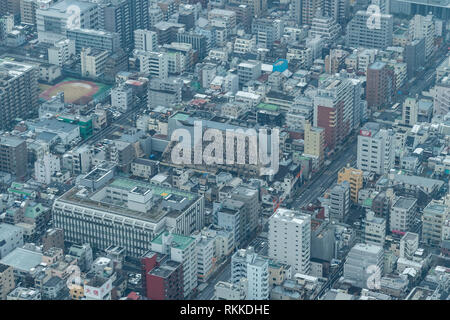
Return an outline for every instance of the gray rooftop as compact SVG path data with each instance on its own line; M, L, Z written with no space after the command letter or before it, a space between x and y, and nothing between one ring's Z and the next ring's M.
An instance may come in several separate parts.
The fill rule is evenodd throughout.
M419 186L427 189L440 188L444 183L443 181L439 180L422 177L418 176L414 176L401 174L398 174L394 175L394 181L396 182Z
M414 198L399 197L395 203L394 203L393 207L399 208L407 210L411 209L415 204L418 201Z
M0 138L0 144L3 145L11 147L16 147L25 141L20 138L12 136L3 136L1 137Z
M9 238L10 237L15 233L23 230L23 229L14 225L7 224L3 223L1 223L0 226L0 240L3 239Z
M10 266L17 270L28 272L32 269L39 265L42 261L42 253L36 252L21 248L17 248L11 252L0 261L2 263Z

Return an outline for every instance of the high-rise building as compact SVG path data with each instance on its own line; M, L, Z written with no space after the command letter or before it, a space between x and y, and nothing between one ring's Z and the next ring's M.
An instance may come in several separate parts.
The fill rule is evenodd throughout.
M13 270L13 267L3 264L0 263L0 300L6 300L7 296L15 287L15 282Z
M107 59L109 55L108 51L88 48L83 48L80 54L81 62L81 72L82 76L87 77L91 77L93 78L102 76L104 72L104 67Z
M159 6L156 5L149 8L149 28L151 28L159 22L160 22L164 20L164 16L163 12Z
M354 203L358 203L358 194L360 189L362 189L363 185L363 171L358 169L357 169L347 166L348 167L343 167L338 173L338 183L343 183L341 182L345 181L349 182L350 186L350 198Z
M424 66L425 62L425 39L420 39L414 40L405 46L404 59L407 65L407 74L409 78L413 78L416 73L420 68Z
M33 0L20 0L20 11L21 23L24 24L32 25L36 25L36 11L38 7L38 1L40 5L45 5L40 2L41 1ZM44 1L45 4L45 2L49 4L53 1L50 0L48 1Z
M10 14L14 15L16 21L17 20L18 21L20 17L20 0L0 0L0 16Z
M125 112L128 111L134 107L135 101L133 91L131 87L125 84L121 84L111 90L111 106Z
M343 182L335 184L330 191L330 199L329 216L331 221L335 221L344 222L348 215L350 208L350 185L347 181L343 181Z
M419 247L419 235L416 233L410 232L406 232L400 241L400 249L399 258L404 258L410 260L412 260L415 253Z
M17 137L9 136L2 136L0 139L0 171L11 173L17 177L22 178L26 176L27 172L28 153L26 145L26 141L21 139Z
M413 198L403 197L399 197L393 204L391 208L390 213L389 228L391 232L405 232L410 231L411 227L415 224L415 220L417 216L417 199Z
M247 300L265 300L269 299L269 259L263 257L254 252L254 248L250 247L247 249L240 249L233 254L231 261L231 282L235 284L240 284L242 278L247 278Z
M165 255L150 251L141 258L144 280L143 284L145 295L148 298L152 300L180 300L184 299L183 267L181 263L172 260L166 255Z
M418 119L419 105L419 101L417 98L409 97L407 98L406 98L403 104L402 113L402 119L404 124L407 125L411 126L415 125Z
M442 232L445 221L449 218L450 211L447 205L440 203L436 201L432 201L423 209L422 220L422 241L428 244L440 246L443 239L443 234Z
M335 149L335 147L341 144L345 138L349 135L353 128L354 97L355 91L353 87L351 79L341 74L330 76L319 82L317 93L314 97L314 126L324 128L325 132L325 145L330 151Z
M239 84L242 85L249 81L254 80L256 80L261 74L261 63L256 61L246 61L248 62L243 62L238 65Z
M132 49L134 45L134 31L138 29L149 29L149 2L145 0L104 0L99 5L99 28L110 32L114 32L120 35L122 49L128 51Z
M163 52L145 51L140 51L135 54L138 56L140 63L140 71L145 74L160 78L161 80L165 80L168 76L168 67L167 54Z
M394 143L394 134L391 129L387 130L385 129L381 129L379 123L367 122L361 129L358 137L357 158L357 168L363 171L372 172L380 175L388 173L393 168L395 156Z
M156 51L158 44L157 36L156 32L148 30L142 29L138 29L134 31L134 46L135 50L148 51Z
M317 12L321 7L322 3L322 0L301 0L301 24L308 24L308 25L312 24L313 19Z
M52 176L56 173L61 171L61 161L60 157L51 153L46 153L40 158L35 161L34 168L34 172L35 178L39 183L50 184Z
M320 36L324 39L330 42L334 42L339 35L341 29L340 25L330 16L323 16L320 12L313 17L311 24L310 35L313 37Z
M75 0L64 0L52 4L49 6L44 6L36 10L36 21L39 41L44 42L52 43L66 37L67 30L80 28L87 29L98 29L99 24L97 4L85 1ZM74 19L71 10L75 5L80 11L80 19Z
M434 51L434 43L435 35L436 31L434 18L432 14L426 15L428 16L416 15L411 19L410 24L410 29L412 36L413 34L413 39L417 40L424 39L425 45L425 56L426 62L430 58Z
M391 12L397 14L404 14L408 15L421 14L426 14L432 12L435 17L444 21L448 21L450 18L450 8L448 7L448 3L439 1L435 2L417 2L413 0L391 0Z
M311 124L308 122L306 122L304 128L304 154L314 156L318 158L320 163L323 161L324 157L325 135L325 132L323 128L315 127L311 127Z
M68 39L63 39L55 42L53 46L48 48L48 60L50 64L57 65L61 67L65 65L72 59L75 54L75 41Z
M434 88L433 107L433 115L446 115L450 110L450 76L445 76L437 82Z
M370 1L372 5L376 5L379 7L381 15L382 14L389 14L390 12L390 0L372 0Z
M192 45L192 49L196 50L198 53L198 58L200 59L204 59L208 54L209 49L207 37L205 35L196 33L194 32L177 32L174 41L182 43L188 43ZM158 39L158 40L160 44L173 42L169 41L161 42L159 38Z
M81 52L82 48L87 48L89 47L95 49L108 51L112 53L116 52L120 47L120 38L118 33L89 29L72 29L67 31L67 38L75 42L75 49L77 53Z
M197 252L197 273L199 281L203 282L207 282L215 269L215 264L216 258L214 253L215 249L215 240L213 237L209 237L205 234L201 234L200 232L196 232L193 236L196 240Z
M310 270L311 222L311 216L306 214L295 211L282 208L278 208L274 214L269 218L269 257L275 261L289 265L294 269L295 273L308 274Z
M5 44L7 39L8 34L13 30L14 26L14 16L11 14L7 14L9 15L0 16L0 44Z
M302 24L302 5L303 1L301 0L292 0L291 3L291 8L292 16L297 24L300 25Z
M384 247L386 235L386 219L380 217L376 217L374 211L367 211L365 218L363 221L364 231L364 242L367 244L371 244L380 246Z
M356 287L369 289L374 289L376 284L372 283L371 278L376 277L373 273L378 273L379 277L383 274L384 262L384 252L382 247L375 245L358 243L352 247L348 254L347 258L344 265L344 278L352 283Z
M395 76L394 72L386 63L378 61L370 65L367 71L366 96L367 104L368 108L375 110L381 109L389 107L393 100L396 91L396 87Z
M358 11L353 18L348 24L346 34L346 42L347 46L356 48L358 47L373 48L384 49L392 44L393 24L393 15L382 14L375 20L375 25L368 25L372 18L370 12L362 11ZM379 20L379 26L377 24Z
M149 108L154 108L158 106L172 107L181 103L182 99L182 93L183 81L179 78L171 77L167 79L162 79L155 77L150 79L149 85L148 98L148 104Z
M208 12L208 19L213 27L224 27L231 34L234 30L236 26L236 13L233 11L214 8Z
M176 234L166 231L165 231L151 241L151 247L152 251L167 255L171 260L182 264L183 279L184 287L183 289L184 297L187 297L197 286L198 282L197 278L198 258L197 252L196 239L192 237Z
M11 129L14 120L18 118L27 119L37 114L39 94L38 80L39 76L39 68L32 65L20 62L0 59L0 120L0 126L1 130Z
M261 206L259 199L259 193L258 189L250 186L244 185L239 185L232 191L231 195L231 199L239 201L243 203L242 213L240 222L242 227L244 239L248 239L255 234L257 228L259 223Z
M204 210L203 197L192 193L172 188L163 187L135 180L122 178L117 178L91 193L81 186L75 187L67 192L55 201L52 210L55 227L64 229L66 241L77 243L89 242L93 248L104 250L112 244L117 244L124 247L128 256L139 257L150 249L150 242L159 232L160 228L167 226L173 227L173 232L182 235L188 235L204 227ZM111 177L102 170L97 168L84 176L83 180L97 179L100 173L106 179ZM74 213L76 212L84 212L84 216Z
M274 41L277 40L277 33L276 26L273 20L274 19L262 18L252 20L252 34L256 35L256 44L260 47L270 49L272 46Z

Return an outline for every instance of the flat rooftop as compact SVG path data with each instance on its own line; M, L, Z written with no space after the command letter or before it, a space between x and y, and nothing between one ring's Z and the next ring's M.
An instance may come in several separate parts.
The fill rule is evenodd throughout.
M185 236L177 234L171 234L172 238L171 247L173 247L182 250L186 249L191 243L195 241L195 238L187 236ZM155 244L162 245L162 242L163 236L169 236L169 232L167 231L162 232L162 233L152 240L152 244Z
M394 203L393 207L395 207L408 210L412 208L415 204L417 201L416 199L412 198L401 197L397 199L398 200Z
M28 272L32 269L39 265L42 261L42 254L37 252L21 248L16 248L2 259L0 263L10 266L17 270Z
M60 13L64 15L70 16L70 13L66 10L71 6L75 6L79 7L81 11L89 10L90 9L94 8L98 5L97 4L88 2L86 1L72 0L64 0L53 4L47 9L39 9L38 7L38 10L47 11L51 11Z
M82 189L78 187L74 187L58 199L58 201L105 212L119 216L142 220L146 222L155 223L159 222L163 218L167 216L176 218L189 205L200 197L195 194L181 190L125 178L117 178L99 190L86 196L81 196L79 193ZM110 187L120 189L130 192L138 186L138 190L142 190L146 189L151 190L153 196L159 197L149 211L143 212L132 210L123 204L117 204L105 201L99 201L91 199L98 193L103 191L103 189ZM170 202L175 199L185 199L186 203L179 210L170 206ZM177 196L174 199L171 195Z

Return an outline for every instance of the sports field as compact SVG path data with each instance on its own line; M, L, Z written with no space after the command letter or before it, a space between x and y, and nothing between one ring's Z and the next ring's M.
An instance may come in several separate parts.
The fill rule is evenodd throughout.
M44 85L39 85L42 91L40 95L41 98L48 100L59 92L64 92L65 103L83 104L88 102L107 91L111 86L96 82L76 79L69 77L64 79L60 82L52 86Z

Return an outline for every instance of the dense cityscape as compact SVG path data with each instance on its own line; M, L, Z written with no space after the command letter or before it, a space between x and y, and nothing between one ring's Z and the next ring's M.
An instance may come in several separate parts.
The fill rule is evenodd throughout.
M450 300L450 1L443 0L0 0L0 300Z

